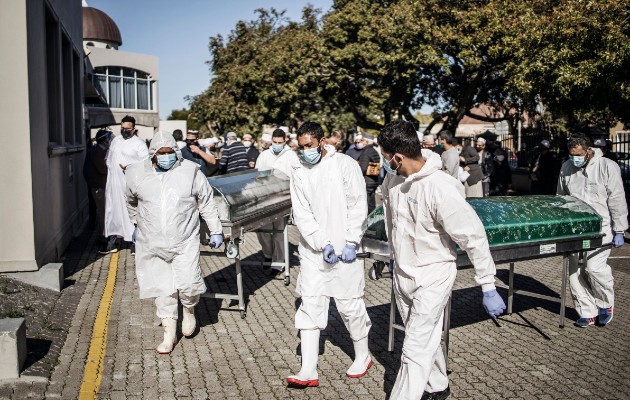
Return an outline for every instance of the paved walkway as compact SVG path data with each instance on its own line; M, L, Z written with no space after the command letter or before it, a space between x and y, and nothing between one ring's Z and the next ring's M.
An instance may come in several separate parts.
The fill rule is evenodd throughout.
M159 355L154 351L162 336L152 300L139 300L133 258L127 249L119 253L117 276L111 304L106 345L93 350L105 354L98 397L104 399L342 399L386 399L391 390L399 365L403 333L397 333L394 353L387 352L387 330L391 280L366 281L366 302L373 325L369 338L375 364L365 378L352 380L344 377L353 353L350 338L336 310L332 306L328 327L322 335L319 361L320 387L301 390L286 388L284 377L299 370L300 360L296 353L299 341L293 322L296 298L293 291L298 269L293 269L291 286L285 287L281 278L271 279L258 267L243 267L245 291L249 300L247 318L241 320L237 305L226 300L202 299L196 310L201 329L191 339L181 338L172 355ZM617 299L615 319L609 327L580 329L570 325L576 315L573 309L567 309L568 324L564 330L558 327L558 303L516 295L514 314L502 317L497 325L485 317L481 303L480 289L474 285L473 270L460 271L454 288L449 364L452 399L570 399L582 397L613 399L630 399L630 289L630 246L625 246L610 261L615 273ZM56 300L60 303L65 297L81 300L68 302L67 310L76 309L61 326L68 331L49 379L25 379L0 386L0 398L54 398L73 399L79 396L96 317L106 283L111 256L99 258L91 238L83 237L82 246L73 246L64 261L71 267L67 279L74 284ZM560 287L560 258L517 263L515 287L557 297ZM202 269L210 290L236 293L235 270L227 258L203 252ZM250 260L260 256L256 235L247 234L242 253ZM297 264L296 252L297 232L294 226L290 231L293 265ZM507 266L499 266L498 279L507 284ZM508 290L500 289L505 299Z

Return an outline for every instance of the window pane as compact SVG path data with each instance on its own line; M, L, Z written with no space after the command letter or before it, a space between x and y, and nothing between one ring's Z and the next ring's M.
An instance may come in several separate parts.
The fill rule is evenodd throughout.
M137 78L142 79L148 79L149 75L149 74L142 71L140 71L136 70L137 76Z
M109 104L111 108L122 108L121 89L121 78L109 76Z
M150 81L149 84L149 107L148 109L152 110L154 109L153 104L153 95L154 81Z
M134 79L124 78L124 108L131 109L136 109L135 98L135 94Z
M134 75L135 70L133 69L127 68L123 68L123 76L127 77L131 77L131 78L135 77L135 73Z
M109 69L109 75L121 76L121 67L116 67L110 66Z
M138 98L138 109L142 109L147 110L149 109L148 96L148 86L147 81L143 80L138 80L137 82Z
M97 74L101 74L105 75L107 72L106 67L98 67L94 68L94 73Z
M94 83L96 88L103 97L109 102L109 100L107 97L107 89L106 91L107 80L106 76L96 75L98 76L94 76Z

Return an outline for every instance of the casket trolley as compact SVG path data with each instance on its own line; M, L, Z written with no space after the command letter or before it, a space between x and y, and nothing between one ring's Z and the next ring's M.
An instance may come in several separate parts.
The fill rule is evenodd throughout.
M284 285L290 285L290 268L287 224L291 213L290 182L288 176L276 170L263 171L249 170L215 177L209 177L208 181L214 190L214 198L222 225L225 249L225 255L229 258L235 260L237 287L238 294L204 293L202 297L238 300L241 318L246 318L246 308L243 290L241 265L255 264L260 265L264 263L250 263L246 264L241 262L240 247L244 242L246 232L282 233L284 237L284 263L267 263L267 265L278 265L284 267ZM285 221L284 230L279 231L264 228L279 220Z

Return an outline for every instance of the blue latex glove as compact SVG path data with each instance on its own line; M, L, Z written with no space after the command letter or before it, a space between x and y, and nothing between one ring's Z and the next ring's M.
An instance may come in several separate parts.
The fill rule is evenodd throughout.
M624 234L622 233L617 233L614 235L613 242L613 247L619 247L623 246L624 242Z
M323 260L330 264L334 264L338 262L338 257L335 253L334 247L329 244L324 247L323 252Z
M136 244L137 232L138 230L137 225L134 229L133 233L132 234L132 243Z
M389 264L389 272L392 273L393 273L394 267L394 261L395 263L394 259L390 259Z
M346 244L343 250L342 251L341 260L345 263L349 263L353 262L356 258L356 246L353 244Z
M220 247L223 242L223 235L221 234L212 234L210 237L209 243L212 248L217 249Z
M506 305L501 297L498 293L496 289L487 292L483 292L483 300L482 298L483 305L488 315L495 319L506 309Z

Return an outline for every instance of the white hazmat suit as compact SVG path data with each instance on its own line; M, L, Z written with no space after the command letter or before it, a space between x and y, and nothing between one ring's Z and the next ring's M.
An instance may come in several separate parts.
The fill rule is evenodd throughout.
M130 220L126 209L125 194L126 181L125 177L125 173L122 167L127 167L133 164L147 160L150 156L146 145L144 141L135 135L130 138L125 140L122 136L118 136L113 139L106 157L106 162L108 169L108 175L105 193L105 226L103 235L106 237L114 235L123 237L125 241L131 241L134 228L133 224Z
M270 148L262 152L256 160L255 168L260 171L275 169L290 177L292 173L293 167L299 165L299 161L295 152L290 147L285 145L282 151L277 154ZM284 237L282 233L256 233L261 245L263 254L266 259L271 259L273 263L283 263L285 250L284 245ZM263 227L263 229L280 231L284 230L286 225L284 220L276 220L273 224ZM270 268L280 271L283 270L281 266L274 265Z
M476 213L466 201L463 187L459 181L443 171L440 156L429 150L421 150L426 163L420 171L406 178L388 174L383 184L383 198L391 257L395 260L393 282L397 305L405 325L405 333L400 369L391 396L392 400L416 400L421 398L424 391L437 392L445 390L448 385L445 361L441 347L441 337L445 306L449 298L456 275L456 243L467 252L475 268L475 279L485 292L495 289L494 276L496 271L483 225Z
M169 132L156 132L149 149L151 157L161 148L167 147L174 149L178 159L170 170L163 172L157 172L149 158L142 163L132 165L126 172L127 180L127 206L130 220L137 225L136 250L136 271L141 299L156 297L157 316L162 319L178 319L177 300L180 299L186 311L190 312L199 300L199 295L207 290L201 273L199 261L199 245L200 214L207 223L211 234L220 234L223 230L213 198L213 191L206 178L195 163L183 159L175 141Z
M627 216L628 212L622 180L619 166L613 161L603 157L601 150L593 147L593 156L585 168L576 168L569 159L562 165L557 188L557 195L569 195L577 198L589 204L602 218L602 224L603 244L612 242L614 232L624 232L628 227ZM578 254L569 256L569 280L572 294L578 314L583 318L593 318L598 316L598 308L609 308L614 306L614 294L612 268L606 263L611 250L602 251L595 250L585 254L586 259L585 266L578 264Z
M364 269L362 260L357 259L349 263L340 262L329 264L323 260L323 249L328 243L333 246L336 254L341 254L346 244L359 245L365 228L367 213L366 189L361 171L356 161L346 155L336 152L334 147L327 145L325 156L315 165L302 164L294 170L291 183L291 194L294 220L301 234L299 246L300 270L295 290L303 299L295 317L295 327L301 331L302 349L302 369L297 376L303 380L317 380L316 366L319 336L319 331L326 328L328 320L329 301L332 297L355 345L355 364L348 370L347 375L359 375L368 369L371 362L367 348L367 337L371 324L363 299L364 289Z

